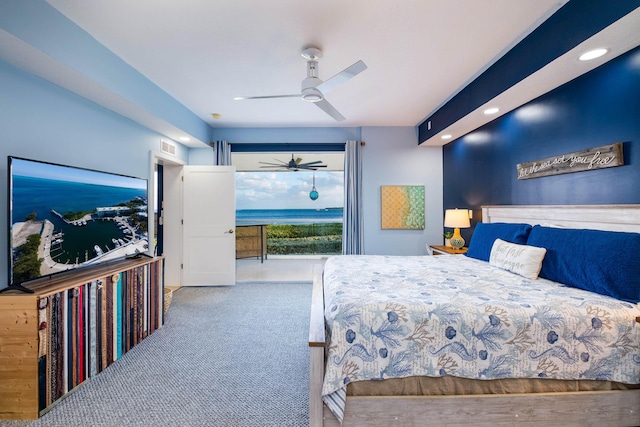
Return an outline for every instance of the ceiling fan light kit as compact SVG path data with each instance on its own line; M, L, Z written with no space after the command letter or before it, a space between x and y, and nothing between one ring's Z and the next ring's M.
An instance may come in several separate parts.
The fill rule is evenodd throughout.
M305 101L313 103L326 113L337 121L342 121L346 119L340 112L327 101L323 93L329 91L367 69L367 66L360 60L327 80L323 82L318 76L318 63L316 60L322 57L322 50L314 46L308 46L302 49L301 56L307 60L307 77L301 82L301 94L235 97L234 100L268 99L298 97Z
M313 103L318 102L323 100L323 96L321 92L314 87L310 87L304 88L303 86L302 91L302 99L308 102L312 102Z

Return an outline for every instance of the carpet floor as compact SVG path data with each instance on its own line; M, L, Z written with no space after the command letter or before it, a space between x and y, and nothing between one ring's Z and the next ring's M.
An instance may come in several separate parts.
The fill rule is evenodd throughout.
M308 335L311 283L244 282L228 288L216 287L183 288L175 292L163 326L103 372L81 386L37 421L0 421L0 425L9 427L70 426L220 426L228 427L308 426L309 355Z

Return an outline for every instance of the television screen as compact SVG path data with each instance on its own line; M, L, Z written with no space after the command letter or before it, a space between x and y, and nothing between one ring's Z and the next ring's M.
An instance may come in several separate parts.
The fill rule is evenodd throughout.
M147 209L148 191L147 180L133 177L13 157L8 157L9 231L10 259L9 286L17 286L41 277L73 269L95 265L112 260L148 252L148 213Z

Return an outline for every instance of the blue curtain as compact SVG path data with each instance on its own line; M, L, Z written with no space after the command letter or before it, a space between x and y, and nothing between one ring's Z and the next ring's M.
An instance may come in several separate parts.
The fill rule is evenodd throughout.
M360 142L356 141L347 141L345 146L344 169L345 180L343 231L342 238L343 254L364 254L363 224L362 199L362 150Z
M232 164L231 159L231 144L228 143L228 141L216 141L214 145L215 161L215 165L221 165L223 166Z

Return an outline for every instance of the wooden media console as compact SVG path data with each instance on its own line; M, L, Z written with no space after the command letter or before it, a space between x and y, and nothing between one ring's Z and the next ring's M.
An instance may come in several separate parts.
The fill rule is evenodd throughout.
M163 324L163 258L144 257L137 259L127 259L39 279L27 285L34 293L28 294L13 290L0 294L0 419L34 419L39 417L79 385L101 372Z

